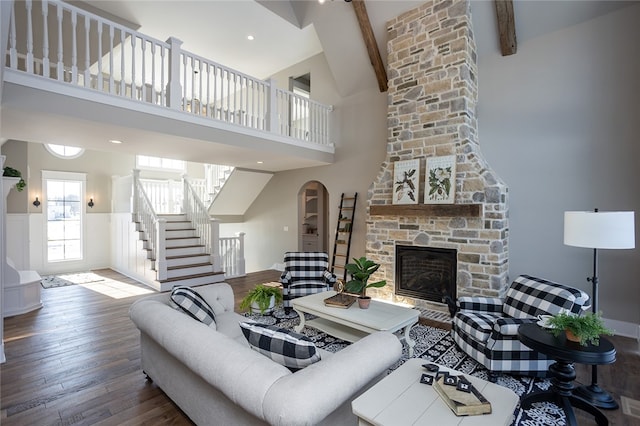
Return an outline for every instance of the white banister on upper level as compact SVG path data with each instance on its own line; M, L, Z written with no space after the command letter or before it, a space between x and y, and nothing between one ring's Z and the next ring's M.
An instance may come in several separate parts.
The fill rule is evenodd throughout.
M7 67L27 74L70 84L90 90L160 106L248 128L256 129L322 146L333 146L330 137L331 108L294 93L276 88L273 80L263 81L181 49L182 41L172 37L165 42L153 38L59 0L15 1L10 23Z

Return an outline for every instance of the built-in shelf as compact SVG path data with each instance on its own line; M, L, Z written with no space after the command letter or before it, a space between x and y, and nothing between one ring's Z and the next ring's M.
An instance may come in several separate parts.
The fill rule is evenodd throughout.
M404 205L374 205L370 206L370 215L391 216L397 215L404 216L410 216L414 215L422 216L445 217L480 217L482 214L482 204L408 204Z

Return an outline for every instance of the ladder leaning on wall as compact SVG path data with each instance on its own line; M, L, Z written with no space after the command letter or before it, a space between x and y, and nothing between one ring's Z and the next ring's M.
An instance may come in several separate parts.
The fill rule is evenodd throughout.
M351 240L357 197L357 191L353 197L347 197L342 193L340 202L336 233L334 241L334 246L332 260L331 272L335 273L339 279L341 274L343 279L346 283L347 277L347 271L345 268L349 260L349 256Z

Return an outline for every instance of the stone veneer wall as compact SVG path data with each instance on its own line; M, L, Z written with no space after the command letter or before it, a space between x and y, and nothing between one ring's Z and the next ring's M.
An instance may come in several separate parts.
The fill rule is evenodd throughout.
M457 279L457 296L468 295L498 296L508 287L508 221L507 188L484 160L478 144L476 112L477 94L477 74L476 51L472 28L469 0L434 0L403 14L388 23L388 133L387 156L375 181L368 192L368 209L373 205L392 205L393 163L400 160L420 159L420 189L418 201L421 205L424 200L426 157L456 154L456 185L455 204L482 203L481 217L437 217L424 214L408 215L367 215L367 257L382 265L374 279L386 279L389 284L380 290L370 289L370 295L396 301L407 301L423 307L443 309L427 302L394 296L395 243L457 249L458 274Z

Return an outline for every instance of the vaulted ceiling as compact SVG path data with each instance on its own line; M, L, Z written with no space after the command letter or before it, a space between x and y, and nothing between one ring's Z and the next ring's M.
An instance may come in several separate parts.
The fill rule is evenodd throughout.
M327 0L322 4L315 0L266 0L166 1L89 0L90 6L100 9L139 26L139 31L162 40L174 36L182 40L184 48L253 76L264 78L320 52L324 52L340 93L347 96L378 85L354 9L358 1ZM556 0L513 0L513 11L518 44L522 46L528 39L578 23L633 3L628 1ZM386 66L386 22L423 3L415 0L363 0L382 61ZM500 52L500 43L495 2L488 0L471 0L474 29L479 55L491 51ZM248 35L256 37L253 41L246 40Z

